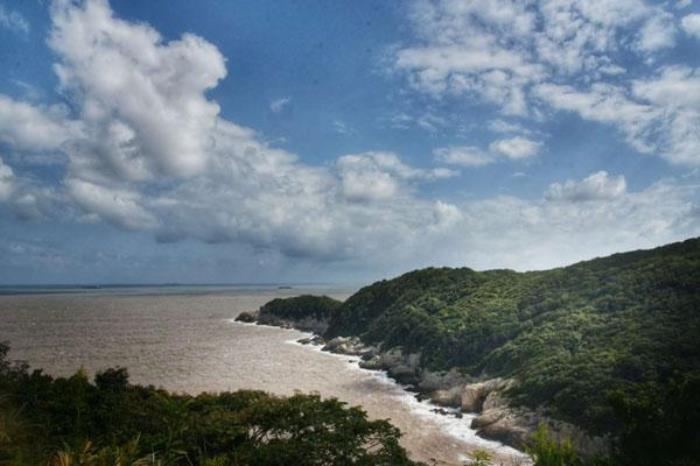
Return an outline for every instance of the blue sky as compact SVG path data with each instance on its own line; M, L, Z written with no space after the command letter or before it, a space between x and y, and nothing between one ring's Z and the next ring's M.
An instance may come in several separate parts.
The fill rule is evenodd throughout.
M341 2L301 1L0 1L0 270L0 283L366 281L429 265L538 270L624 250L653 246L699 235L698 191L700 147L700 3L687 1L604 0Z

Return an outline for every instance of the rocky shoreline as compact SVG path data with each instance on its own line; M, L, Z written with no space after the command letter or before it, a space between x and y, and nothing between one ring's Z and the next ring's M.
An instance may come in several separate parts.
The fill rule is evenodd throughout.
M463 413L473 413L477 416L471 420L471 428L476 430L478 435L487 439L494 440L521 450L540 424L546 424L552 437L556 439L569 439L582 455L591 456L608 453L609 443L608 438L591 436L574 425L553 419L540 412L521 407L513 407L508 402L505 392L517 382L512 379L497 378L478 380L462 373L456 368L443 372L436 372L420 367L420 353L404 354L400 348L383 349L379 347L365 344L358 337L338 337L328 340L320 336L327 329L327 322L313 319L294 321L259 312L239 314L236 321L276 326L314 333L313 337L298 339L299 344L320 346L321 350L343 355L360 356L359 366L365 369L385 371L389 376L415 393L417 399L430 401L439 407L435 411L442 414L461 417Z

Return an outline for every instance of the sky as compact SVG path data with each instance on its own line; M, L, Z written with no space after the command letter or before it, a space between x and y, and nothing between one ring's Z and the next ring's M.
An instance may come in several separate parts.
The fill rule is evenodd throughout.
M651 247L700 235L700 1L589 0L409 0L404 2L293 0L84 0L0 0L0 284L145 283L367 282L427 266L466 266L480 270L498 268L529 270L551 268L617 252Z

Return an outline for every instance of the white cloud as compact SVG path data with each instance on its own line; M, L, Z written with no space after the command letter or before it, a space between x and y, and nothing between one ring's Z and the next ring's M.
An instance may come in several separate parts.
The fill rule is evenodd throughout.
M270 109L273 113L278 114L280 113L291 103L292 99L291 97L284 97L272 101L269 106Z
M525 159L530 158L538 154L541 146L541 143L519 136L511 138L493 141L489 146L489 150L494 153L502 155L513 160Z
M611 176L605 171L600 171L591 175L579 182L571 180L561 183L553 183L548 189L546 193L546 199L553 201L566 201L573 202L616 199L622 196L626 193L626 179L621 175L615 177Z
M650 7L642 0L575 0L571 1L551 0L524 2L506 0L465 2L416 0L410 17L418 39L417 43L397 48L393 60L394 69L407 75L412 87L434 95L469 93L499 105L505 113L522 114L527 110L526 91L527 85L549 79L554 75L569 75L583 71L593 72L604 66L611 70L610 56L624 43L618 37L631 36L639 28L639 36L633 46L645 54L673 45L674 27L671 15L660 8Z
M454 260L484 268L497 266L514 267L518 269L542 269L626 250L654 247L659 244L680 240L697 234L700 224L697 205L690 201L698 187L678 185L672 180L658 182L639 192L625 192L620 178L595 174L578 183L570 182L572 187L594 185L586 189L580 188L582 193L596 193L597 201L582 202L576 196L566 202L554 202L549 199L530 201L509 197L501 197L472 202L461 206L464 218L463 232L468 232L468 237L463 240L463 249L453 244L450 249L455 256ZM597 182L585 180L600 178Z
M490 143L488 150L483 150L474 146L453 146L437 148L433 152L434 157L440 162L448 164L469 167L479 167L494 163L502 159L519 160L531 158L537 155L542 144L521 136L497 140Z
M79 130L78 125L74 122L67 120L66 110L59 106L45 107L35 107L27 103L16 101L0 93L0 139L20 150L51 150L59 148L66 140L76 136Z
M252 131L219 117L219 107L204 94L226 74L224 59L214 45L187 33L182 39L165 43L154 29L145 24L134 24L115 18L105 0L90 0L83 3L57 2L52 9L53 25L50 42L60 61L56 68L61 84L76 109L77 121L63 120L80 128L57 148L68 156L64 194L90 219L99 219L127 229L151 230L161 242L192 238L208 242L234 242L262 250L273 249L288 256L348 258L402 253L402 244L388 245L397 233L411 242L420 227L438 232L445 224L445 209L437 216L435 203L414 198L415 185L455 175L454 171L445 168L427 169L411 167L391 153L372 152L341 157L332 167L310 167L300 163L295 155L272 147ZM33 115L42 113L38 107L27 106ZM6 141L18 131L0 135Z
M663 68L658 76L650 79L634 81L632 87L633 92L636 97L650 103L658 111L663 112L664 117L661 124L661 134L657 139L657 150L672 162L690 165L700 165L700 70L687 67L676 66ZM647 131L659 130L658 128L650 127Z
M181 39L165 43L157 31L145 24L129 23L114 17L106 0L90 0L82 8L66 0L55 1L51 9L52 27L49 44L61 59L55 67L62 87L70 93L81 109L81 117L91 142L90 147L83 147L73 155L77 158L90 158L96 152L100 158L99 162L85 161L81 164L112 168L112 174L126 178L141 179L160 173L178 176L188 176L204 171L213 142L209 134L216 124L220 106L206 98L205 91L215 86L226 74L225 60L215 46L192 34L184 34ZM137 170L123 169L126 164L140 165Z
M133 229L151 229L156 226L157 221L142 205L143 201L138 193L131 191L109 188L81 180L71 179L67 183L69 192L78 204L86 210L95 213L104 219L126 228Z
M696 13L692 13L694 14L689 14L684 17L681 22L682 29L689 35L693 36L700 39L700 14Z
M682 66L665 67L658 76L651 79L634 81L632 88L636 96L663 108L674 109L684 108L700 110L700 70Z
M461 97L494 104L503 114L541 118L544 103L557 109L576 111L584 118L616 126L634 148L642 152L660 154L673 162L696 164L700 159L691 156L681 143L664 149L668 140L679 141L673 132L680 124L658 121L665 118L666 109L639 101L625 84L631 82L657 61L659 54L675 45L677 32L674 16L663 3L654 5L644 0L541 0L524 2L510 0L459 2L451 0L414 0L409 17L415 33L415 40L392 48L389 60L391 71L405 77L408 87L439 99ZM686 113L682 118L684 126L692 126ZM628 67L636 62L640 65L630 73ZM618 81L621 74L628 78L622 84ZM689 15L687 23L694 24Z
M6 28L12 31L24 34L28 34L30 30L30 26L29 23L19 12L5 9L4 5L0 5L0 27Z
M469 167L479 167L493 163L496 159L494 155L474 146L451 146L449 147L443 147L435 149L433 153L437 160L443 163L454 165Z
M661 11L656 11L658 12L645 23L639 33L636 47L643 52L656 52L663 49L673 47L675 43L676 32L673 15L669 13Z
M700 165L700 96L700 76L697 70L686 67L666 67L656 76L642 80L632 80L630 93L617 85L595 84L585 91L564 85L543 84L536 87L534 94L554 108L576 112L583 118L617 126L631 145L641 152L658 154L675 164Z
M342 193L348 200L355 201L383 200L390 199L398 195L407 182L416 181L427 181L454 176L456 172L446 169L437 169L427 170L414 168L403 163L396 154L387 152L369 152L360 154L346 155L339 158L337 162L337 166L342 185Z
M12 169L4 163L0 157L0 202L8 200L11 194L13 189L14 179L14 173Z

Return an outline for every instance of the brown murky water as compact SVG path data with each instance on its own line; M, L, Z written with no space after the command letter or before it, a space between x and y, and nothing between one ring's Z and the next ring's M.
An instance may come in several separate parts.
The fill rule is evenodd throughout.
M521 457L514 450L478 437L469 428L470 416L458 419L433 413L429 404L421 403L381 373L359 369L353 358L328 354L294 343L303 333L291 330L235 323L233 319L241 311L253 310L273 298L299 294L301 290L249 290L232 289L182 294L159 293L155 294L113 293L0 296L0 340L11 342L11 358L21 359L54 375L69 375L82 366L90 372L116 365L127 367L134 383L152 384L176 391L194 393L245 388L260 389L283 395L299 390L338 398L352 405L361 405L372 418L389 419L405 433L402 442L416 460L461 466L467 453L476 448L492 450L504 464L517 464ZM323 293L342 299L350 295L347 290L302 290Z

